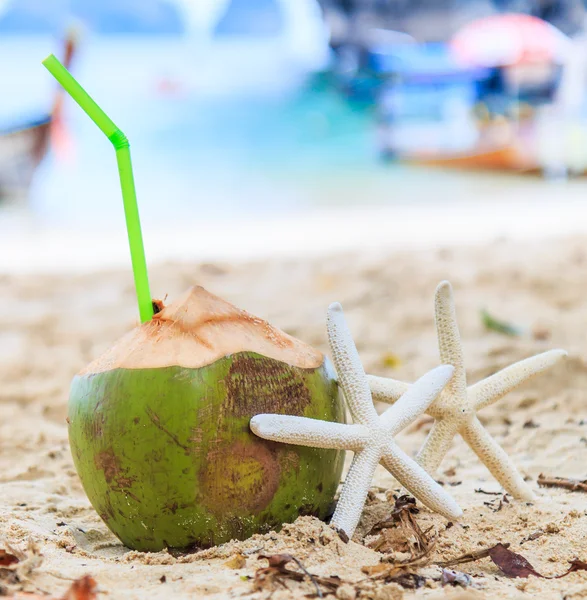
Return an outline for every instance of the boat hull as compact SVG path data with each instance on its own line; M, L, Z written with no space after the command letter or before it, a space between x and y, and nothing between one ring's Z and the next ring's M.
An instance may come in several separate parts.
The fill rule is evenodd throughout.
M501 147L464 153L449 154L420 152L407 154L400 157L403 162L413 164L461 169L507 171L530 173L537 173L541 171L541 167L534 158L513 145L509 145Z
M36 170L48 151L51 122L51 117L47 117L32 124L0 133L0 199L5 200L27 196Z

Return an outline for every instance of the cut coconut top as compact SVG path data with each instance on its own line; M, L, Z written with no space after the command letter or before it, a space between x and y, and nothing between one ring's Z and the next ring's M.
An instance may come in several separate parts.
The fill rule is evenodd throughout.
M191 288L175 302L164 308L149 321L129 332L101 357L91 363L81 371L80 375L107 371L118 368L135 369L180 366L188 368L199 368L210 364L227 355L245 351L252 352L302 368L318 368L324 361L323 355L316 349L290 336L261 319L249 314L198 286Z

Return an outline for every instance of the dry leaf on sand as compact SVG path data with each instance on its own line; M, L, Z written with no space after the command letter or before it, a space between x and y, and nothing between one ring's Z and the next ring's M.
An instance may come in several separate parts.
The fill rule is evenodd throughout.
M564 573L560 575L551 577L543 575L536 571L529 561L525 557L510 550L502 544L496 544L493 548L489 549L489 556L494 563L507 575L511 577L526 578L530 575L545 579L558 579L564 577L573 572L583 570L587 570L587 563L580 560L575 560L571 561L569 569Z
M13 596L7 598L7 600L36 600L96 600L97 596L97 583L91 576L87 575L75 581L74 581L65 594L58 599L50 595L25 592L20 592Z

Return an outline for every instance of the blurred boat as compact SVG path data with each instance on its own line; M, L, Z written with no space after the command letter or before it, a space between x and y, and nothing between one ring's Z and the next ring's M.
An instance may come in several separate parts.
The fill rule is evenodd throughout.
M587 174L587 125L585 120L568 119L558 114L550 105L536 115L531 115L520 122L512 122L502 118L500 123L485 125L480 128L478 139L475 143L464 150L452 151L442 148L407 150L398 157L402 162L417 165L462 169L510 172L529 174L542 174L548 177L564 178L568 175L578 176Z
M24 198L28 195L28 190L32 182L34 173L46 154L48 149L52 115L48 115L36 122L28 123L16 127L12 130L0 131L0 199L3 201Z
M26 199L35 173L48 152L51 139L62 135L61 122L62 107L64 95L63 90L60 85L57 89L52 109L49 113L39 118L16 124L0 131L0 201ZM69 69L75 50L75 35L72 31L66 39L63 60L63 64Z
M408 153L402 156L402 161L407 163L420 165L462 169L508 171L527 173L538 173L541 169L536 158L515 144L486 149L474 148L466 152L450 154L451 153L420 152Z
M553 109L553 97L559 83L561 67L558 63L568 56L567 37L551 26L535 18L523 18L519 15L507 15L480 20L466 26L449 45L420 45L404 48L387 57L388 69L392 74L380 97L379 106L382 155L407 163L448 168L541 173L554 177L585 173L587 153L577 151L577 143L566 129L577 130L578 122L566 123L560 110Z
M379 121L380 149L383 156L401 158L425 152L427 156L434 153L460 156L475 144L478 134L472 108L478 100L478 86L488 75L487 69L462 66L456 63L444 44L416 44L396 48L385 56L385 69L388 75L379 95L377 108Z
M545 121L556 118L550 111L542 109L551 103L560 78L560 65L566 61L571 49L570 39L555 27L536 17L520 14L502 14L479 19L469 23L456 33L449 45L451 56L462 67L476 68L484 67L490 70L490 76L479 86L479 97L488 113L485 123L478 119L475 125L477 133L474 143L456 152L440 148L432 149L425 147L402 153L401 159L409 163L450 168L508 171L526 173L565 172L564 142L558 153L544 151L544 137ZM551 133L548 145L555 146L551 128L546 125ZM526 108L526 116L521 116L521 106Z

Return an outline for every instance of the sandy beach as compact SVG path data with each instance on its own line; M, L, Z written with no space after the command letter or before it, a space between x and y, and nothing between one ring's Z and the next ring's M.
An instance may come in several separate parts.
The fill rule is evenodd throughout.
M326 524L306 516L276 532L190 554L162 552L149 554L128 550L112 535L88 502L73 466L67 439L66 412L70 378L136 324L134 289L128 268L82 274L4 273L0 278L3 307L0 319L0 548L22 555L18 580L0 570L0 596L26 591L60 597L76 578L89 574L98 582L99 598L117 599L186 598L302 598L317 591L309 580L255 590L255 572L268 564L258 554L290 553L312 574L343 579L336 592L338 599L394 600L415 597L465 599L539 598L576 600L587 597L587 571L573 573L563 579L509 578L488 558L453 567L472 576L470 587L442 587L440 562L506 542L544 575L564 574L573 559L587 560L587 506L585 493L537 486L538 475L586 479L587 449L587 249L587 237L569 237L544 240L499 241L408 250L388 248L363 253L341 252L318 258L276 258L254 262L160 263L151 269L152 289L157 296L175 298L191 285L200 285L326 352L325 311L330 301L341 301L367 372L412 381L439 363L432 300L437 283L447 278L453 284L469 382L476 381L520 359L551 348L564 348L570 353L566 360L482 412L482 422L511 456L538 497L532 505L504 497L499 486L461 439L456 440L441 466L439 477L465 511L462 520L453 524L421 507L415 520L437 540L426 564L411 569L424 579L417 591L365 572L365 568L405 557L405 541L398 532L397 547L383 553L373 549L372 526L389 518L399 486L381 466L361 522L353 540L346 544ZM414 457L431 427L431 419L424 416L397 438L403 449ZM517 338L486 330L479 315L481 308L523 330Z

